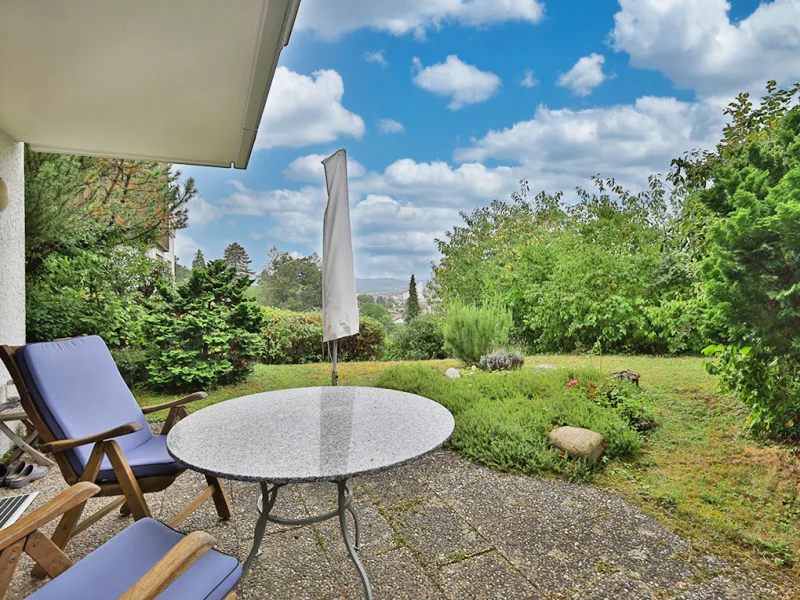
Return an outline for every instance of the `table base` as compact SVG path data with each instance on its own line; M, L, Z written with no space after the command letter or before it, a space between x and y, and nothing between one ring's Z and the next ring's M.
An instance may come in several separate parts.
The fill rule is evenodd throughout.
M298 519L288 519L272 515L271 511L276 501L279 489L287 484L275 484L271 485L265 482L260 483L262 492L258 502L259 517L256 523L253 546L243 566L242 580L258 554L266 529L267 522L290 526L300 526L316 524L331 519L338 518L343 539L349 555L358 571L364 587L366 600L372 600L372 593L368 577L357 553L360 549L360 525L358 515L353 504L353 495L346 481L331 482L336 484L338 489L338 504L337 509L321 515ZM346 516L349 511L353 519L355 532L355 545L351 539L348 529Z

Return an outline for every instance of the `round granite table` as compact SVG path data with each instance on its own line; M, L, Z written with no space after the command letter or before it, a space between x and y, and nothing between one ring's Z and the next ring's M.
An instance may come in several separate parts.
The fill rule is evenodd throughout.
M431 400L408 393L377 388L345 387L315 387L268 392L234 399L205 408L180 421L168 434L167 447L170 454L193 470L223 478L260 483L262 489L253 547L244 565L245 573L257 555L268 521L286 525L306 525L337 517L345 545L361 577L367 599L372 598L368 577L357 555L360 545L360 526L347 479L380 471L414 460L442 446L454 430L454 419L448 410ZM270 514L280 488L292 482L335 482L338 490L338 508L329 513L304 519L286 519ZM351 542L346 519L348 511L353 516L356 543Z

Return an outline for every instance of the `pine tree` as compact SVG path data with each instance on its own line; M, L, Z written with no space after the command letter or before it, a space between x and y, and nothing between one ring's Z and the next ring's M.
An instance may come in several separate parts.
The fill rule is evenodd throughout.
M223 260L228 266L235 269L239 277L251 277L254 273L250 268L251 259L243 247L239 244L235 242L226 247L223 254Z
M407 324L420 315L420 307L417 292L417 288L414 275L412 273L409 286L409 296L406 302L404 314L404 322Z
M202 250L198 249L192 262L191 269L206 269L206 264Z

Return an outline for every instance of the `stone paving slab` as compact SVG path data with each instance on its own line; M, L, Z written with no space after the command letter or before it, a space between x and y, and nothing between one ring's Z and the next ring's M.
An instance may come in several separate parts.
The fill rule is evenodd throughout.
M800 589L779 589L758 575L714 557L691 557L690 544L632 505L596 486L502 474L464 460L444 449L403 467L351 482L362 523L362 560L371 579L375 600L614 599L748 600L793 597ZM360 600L363 596L362 584L341 540L337 519L304 528L269 525L259 558L240 587L241 599L326 599ZM252 545L259 485L226 481L234 518L221 522L209 500L180 527L184 531L204 529L217 538L219 548L244 560ZM336 489L331 484L301 484L281 488L275 510L283 517L301 517L323 513L335 507ZM201 475L189 471L164 493L146 495L153 514L166 521L207 484ZM132 523L132 518L112 513L70 543L66 552L77 560ZM30 579L30 560L21 560L6 598L10 600L24 597L43 583ZM66 487L56 468L23 491L40 490L37 507ZM19 492L2 489L0 497ZM92 499L92 505L101 505L106 499ZM51 533L55 522L43 530Z

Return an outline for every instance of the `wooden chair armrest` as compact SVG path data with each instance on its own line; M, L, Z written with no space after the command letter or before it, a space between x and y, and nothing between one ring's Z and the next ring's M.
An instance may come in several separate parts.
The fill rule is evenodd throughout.
M204 531L196 531L186 536L177 544L140 579L119 598L119 600L151 600L156 598L189 568L193 564L216 544L216 539Z
M101 433L96 434L79 438L58 440L44 444L39 449L44 452L61 452L92 443L104 441L138 431L143 428L140 422L130 422L125 424Z
M206 392L200 391L191 394L180 399L156 405L141 408L144 415L162 410L169 409L202 399L206 398L208 395Z
M47 523L80 504L100 491L100 487L90 482L80 482L63 491L53 499L0 532L0 550L4 549L37 530Z

